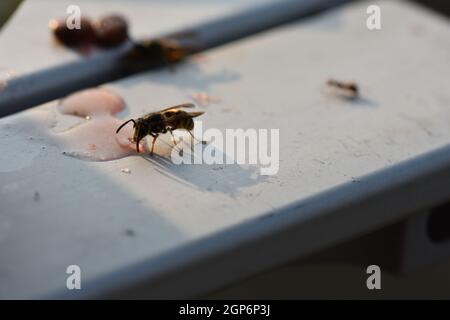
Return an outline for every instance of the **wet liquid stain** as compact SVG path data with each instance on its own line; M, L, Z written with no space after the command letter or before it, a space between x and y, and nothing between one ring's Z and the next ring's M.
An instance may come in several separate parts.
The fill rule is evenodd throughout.
M85 160L96 161L104 161L117 159L138 154L136 150L135 145L130 139L132 135L132 127L126 127L116 135L116 131L123 121L114 116L125 108L125 103L123 99L112 91L102 88L94 88L85 90L72 94L61 101L58 106L59 112L63 114L76 116L84 119L82 122L64 131L57 134L63 148L66 149L63 154ZM142 146L141 152L146 152L146 147Z
M197 92L199 93L192 94L191 97L197 104L203 107L209 106L209 105L214 103L218 103L222 101L221 98L214 96L207 94L209 93L203 92Z

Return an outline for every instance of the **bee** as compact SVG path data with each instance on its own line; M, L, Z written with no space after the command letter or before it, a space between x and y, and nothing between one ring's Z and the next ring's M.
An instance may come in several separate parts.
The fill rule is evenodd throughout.
M338 89L343 96L348 98L353 99L357 98L359 95L359 88L357 84L353 82L344 82L332 79L331 79L327 81L327 85L334 88Z
M139 143L145 136L149 135L153 137L152 145L150 154L153 154L155 143L159 135L169 132L172 136L174 145L177 145L172 131L179 129L184 129L188 131L191 136L195 139L191 131L193 130L194 126L193 118L197 117L205 113L203 112L189 112L180 109L187 108L191 108L195 107L194 104L189 103L185 103L147 114L137 119L130 119L125 122L116 130L116 135L128 122L133 122L133 136L132 140L136 143L136 149L139 153Z

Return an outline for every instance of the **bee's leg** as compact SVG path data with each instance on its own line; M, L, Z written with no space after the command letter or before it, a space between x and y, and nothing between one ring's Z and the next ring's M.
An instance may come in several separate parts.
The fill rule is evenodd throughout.
M206 144L206 141L197 139L192 133L192 132L188 130L188 131L192 138L193 139L199 143Z
M196 140L194 136L190 130L188 130L189 133L191 137L191 151L194 151L194 144L195 140Z
M138 153L140 152L139 149L139 144L140 140L138 138L136 141L136 149Z
M154 147L157 137L158 139L158 134L154 135L152 133L153 139L151 149L151 150L150 154L153 155L154 151Z
M169 131L172 137L172 140L175 147L177 144L176 140L173 134L173 132L170 128L168 131Z

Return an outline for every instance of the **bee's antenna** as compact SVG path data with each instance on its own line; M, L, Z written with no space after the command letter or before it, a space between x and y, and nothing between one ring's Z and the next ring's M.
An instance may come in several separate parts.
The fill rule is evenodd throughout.
M205 141L197 139L193 134L192 132L188 130L189 133L193 139L199 143L205 144Z
M127 124L130 122L133 122L134 126L136 126L136 123L134 119L131 119L125 122L116 130L116 134Z

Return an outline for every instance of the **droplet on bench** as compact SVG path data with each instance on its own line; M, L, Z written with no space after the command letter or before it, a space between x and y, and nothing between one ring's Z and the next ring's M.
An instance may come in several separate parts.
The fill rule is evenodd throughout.
M8 85L9 80L14 76L14 72L8 69L2 68L0 68L0 92L4 90Z
M70 95L59 102L59 111L64 114L68 114L86 118L86 119L91 118L95 115L104 114L108 114L113 115L123 110L125 106L124 100L119 96L110 90L103 88L94 88L80 91Z
M207 94L209 93L203 92L200 92L193 94L191 97L195 102L201 106L205 107L210 105L212 103L216 103L221 102L221 99L218 97Z
M81 159L95 161L104 161L116 159L132 155L137 154L135 144L130 141L132 134L132 126L125 126L120 132L116 134L116 130L124 122L113 115L124 109L125 104L122 98L110 90L102 88L94 88L81 91L62 99L58 107L61 113L66 114L73 115L85 118L89 117L90 121L85 121L65 131L58 134L58 138L63 145L67 155Z

